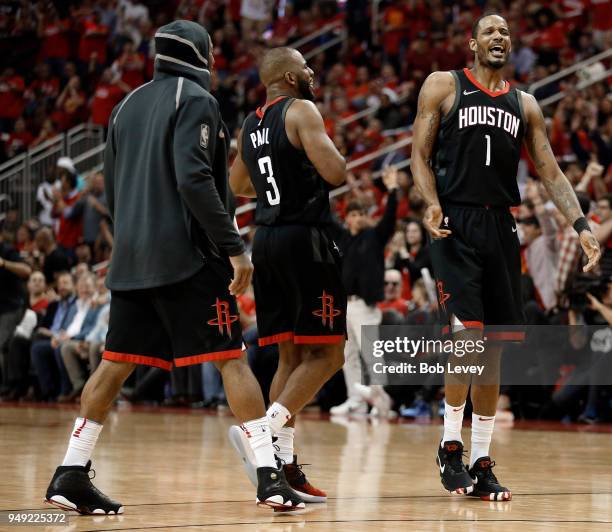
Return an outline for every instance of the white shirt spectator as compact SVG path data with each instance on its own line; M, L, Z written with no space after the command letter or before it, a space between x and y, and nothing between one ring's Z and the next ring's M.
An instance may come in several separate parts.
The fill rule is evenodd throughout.
M91 300L89 299L85 300L81 299L77 299L76 304L77 311L73 319L67 329L66 334L71 338L78 334L81 329L86 316L91 306Z

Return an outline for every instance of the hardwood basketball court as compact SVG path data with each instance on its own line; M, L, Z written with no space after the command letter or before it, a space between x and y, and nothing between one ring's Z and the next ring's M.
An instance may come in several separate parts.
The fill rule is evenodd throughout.
M255 506L255 493L225 435L234 418L229 415L186 410L131 408L112 411L94 453L95 484L108 495L126 505L123 516L79 516L71 512L68 527L36 527L31 529L64 531L141 530L246 530L263 531L392 530L445 531L612 530L612 426L566 426L558 424L515 424L514 428L498 424L493 438L492 453L498 464L494 472L513 490L512 502L485 502L477 499L447 495L442 489L434 460L435 446L442 429L436 424L371 422L364 418L336 421L310 414L299 420L296 441L301 462L314 464L305 470L315 484L328 492L329 500L325 505L310 504L302 514L275 513ZM52 473L63 457L76 411L74 407L1 405L0 410L0 457L2 468L0 487L0 517L16 510L53 509L42 501ZM31 528L3 525L0 530L19 531ZM464 429L464 440L469 448L469 429Z

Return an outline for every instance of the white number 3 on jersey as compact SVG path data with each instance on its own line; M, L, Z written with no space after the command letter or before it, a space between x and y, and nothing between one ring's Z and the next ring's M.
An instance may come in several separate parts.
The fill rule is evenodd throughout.
M278 205L280 202L280 193L276 182L274 178L272 164L270 156L266 156L258 159L258 165L261 173L267 180L267 182L271 184L272 191L267 190L266 193L267 198L270 205Z

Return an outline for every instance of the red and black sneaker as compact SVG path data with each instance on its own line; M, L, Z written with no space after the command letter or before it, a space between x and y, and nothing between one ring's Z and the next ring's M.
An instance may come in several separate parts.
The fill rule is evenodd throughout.
M513 498L510 490L500 485L492 469L496 465L489 456L478 458L469 471L474 483L474 491L469 495L481 498L486 501L509 501Z
M290 486L305 502L312 503L325 503L327 500L327 496L325 492L316 488L310 484L302 470L302 465L297 464L297 455L293 455L293 462L290 464L284 464L283 468L287 481Z
M445 489L452 494L457 494L461 495L470 494L473 490L473 482L463 462L463 444L459 441L447 441L439 444L436 458L436 462L439 468L441 481Z

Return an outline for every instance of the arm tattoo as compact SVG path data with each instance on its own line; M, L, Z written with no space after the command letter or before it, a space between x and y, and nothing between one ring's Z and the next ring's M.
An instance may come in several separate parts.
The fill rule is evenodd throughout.
M427 126L427 131L425 139L425 145L430 155L433 149L433 147L437 133L437 128L439 116L439 112L433 112L429 114L429 120Z

